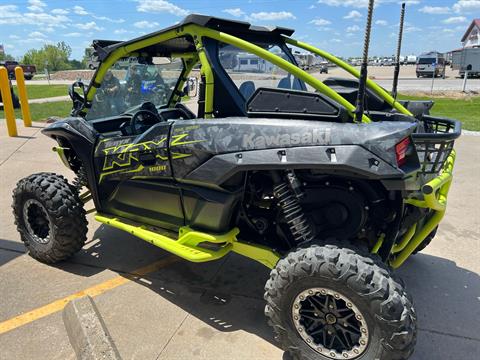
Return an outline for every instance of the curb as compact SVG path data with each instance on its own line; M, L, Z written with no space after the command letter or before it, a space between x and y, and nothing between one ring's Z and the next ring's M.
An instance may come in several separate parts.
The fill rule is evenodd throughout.
M79 360L121 360L120 355L96 306L93 300L90 296L86 296L70 301L63 310L63 321L71 344Z
M462 135L479 136L480 136L480 131L464 130L462 128Z

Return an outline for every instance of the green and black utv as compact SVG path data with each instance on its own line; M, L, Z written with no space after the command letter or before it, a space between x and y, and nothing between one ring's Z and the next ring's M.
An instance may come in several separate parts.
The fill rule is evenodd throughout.
M359 121L354 116L359 72L330 54L292 38L293 30L279 27L269 28L201 15L190 15L177 25L128 41L93 41L99 64L88 87L78 82L69 90L73 101L72 116L52 124L41 131L59 144L54 148L65 165L77 175L73 184L52 173L37 173L19 181L13 195L15 223L31 256L48 264L67 259L82 248L87 238L86 202L93 201L96 221L128 232L186 260L200 262L216 260L234 252L259 262L272 270L265 287L265 313L282 348L297 359L406 359L412 354L416 340L416 315L410 298L394 270L430 242L445 211L455 157L453 142L461 134L458 121L428 115L431 102L397 101L371 80L366 80L366 110ZM318 55L353 75L350 79L333 78L322 81L298 67L292 52L298 49Z

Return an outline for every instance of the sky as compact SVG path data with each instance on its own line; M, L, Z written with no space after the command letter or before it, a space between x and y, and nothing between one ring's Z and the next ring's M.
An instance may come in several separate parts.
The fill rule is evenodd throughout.
M6 52L16 57L22 56L28 49L39 48L45 43L64 41L72 47L72 58L82 59L85 48L95 39L127 40L173 25L191 12L246 21L258 25L281 26L295 29L294 38L310 43L339 56L361 56L366 13L368 0L213 0L68 0L0 0L0 44L4 44ZM402 55L416 54L433 50L444 52L461 47L460 40L473 18L480 18L480 0L406 0L406 10ZM370 55L389 56L395 52L401 0L376 0L373 21Z

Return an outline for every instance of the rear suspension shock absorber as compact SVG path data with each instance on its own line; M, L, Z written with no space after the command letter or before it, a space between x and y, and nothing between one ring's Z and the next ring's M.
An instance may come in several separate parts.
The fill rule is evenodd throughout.
M288 181L284 180L279 172L272 171L272 176L274 183L273 194L276 199L284 217L289 227L292 236L297 243L306 242L313 240L313 236L311 228L301 206L299 199L303 194L300 189L298 180L292 171L287 171L286 176Z

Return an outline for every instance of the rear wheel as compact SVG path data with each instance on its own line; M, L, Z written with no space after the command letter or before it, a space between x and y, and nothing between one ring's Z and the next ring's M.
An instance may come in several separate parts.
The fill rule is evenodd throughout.
M30 255L41 262L54 263L67 259L82 248L86 240L87 228L86 214L77 192L62 176L50 173L38 173L23 179L18 182L13 194L13 210L18 231Z
M319 359L406 359L412 354L416 339L416 319L413 306L402 285L382 262L349 246L339 245L328 245L324 246L313 246L292 252L278 263L266 285L265 298L267 302L265 312L283 349L291 354L294 359L308 360Z

